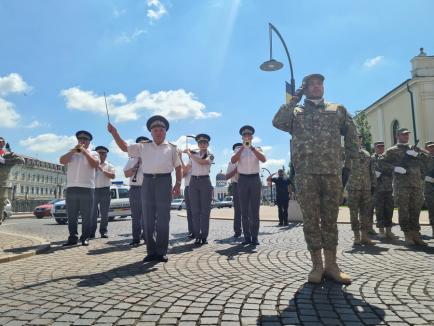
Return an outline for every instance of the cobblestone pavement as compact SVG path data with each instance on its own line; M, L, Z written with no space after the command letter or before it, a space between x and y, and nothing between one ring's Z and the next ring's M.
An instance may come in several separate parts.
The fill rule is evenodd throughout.
M171 248L169 252L169 262L164 264L141 263L146 251L143 246L132 249L125 245L130 241L130 219L110 224L110 239L94 239L89 247L79 246L67 249L57 246L60 239L65 239L66 227L54 225L52 220L10 222L2 226L6 231L29 232L52 239L52 249L43 254L17 261L0 264L0 325L38 324L69 325L113 324L122 325L297 325L363 325L434 325L434 242L430 237L430 248L406 248L400 239L394 243L379 243L373 248L353 247L349 225L339 225L340 241L338 256L342 269L350 273L354 280L352 285L345 287L326 281L322 286L313 286L305 283L310 264L300 225L279 228L273 223L261 223L261 246L246 248L232 238L232 225L230 221L212 220L209 245L196 247L185 239L185 219L174 214L171 223ZM424 227L423 234L429 234L430 228Z
M17 234L2 232L0 230L0 263L6 262L31 256L41 252L48 249L51 245L46 240L32 236L27 235L25 236Z

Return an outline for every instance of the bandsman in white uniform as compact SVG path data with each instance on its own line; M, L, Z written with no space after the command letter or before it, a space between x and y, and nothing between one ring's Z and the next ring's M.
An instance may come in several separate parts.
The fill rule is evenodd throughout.
M259 245L258 237L259 229L259 213L261 197L261 183L259 175L260 169L260 162L265 162L266 158L261 149L252 145L252 140L255 130L252 126L246 125L241 128L239 132L242 137L243 144L231 158L231 163L237 163L237 170L239 175L238 184L238 192L240 200L244 238L243 245Z
M93 137L88 131L77 131L76 136L78 143L75 147L60 157L60 164L67 166L67 177L66 200L68 223L69 237L64 246L69 246L77 244L78 240L78 216L81 215L82 219L82 234L80 238L83 246L89 245L89 240L91 233L92 206L93 202L95 186L95 178L96 170L99 166L100 160L98 153L89 149L90 143Z
M191 177L189 185L189 197L192 213L194 235L196 239L195 244L200 245L208 244L207 239L209 232L209 223L211 207L212 195L213 190L209 175L212 162L213 164L214 157L208 150L210 136L206 134L198 134L195 138L198 144L199 149L196 153L188 149L187 152L190 158L189 164L191 167Z
M233 226L234 230L234 237L237 238L241 236L242 231L242 227L241 210L238 191L238 182L239 176L236 162L235 164L229 161L227 171L225 176L226 180L230 179L233 198L234 214L234 222ZM241 143L235 143L232 148L234 153L238 148L244 145Z
M191 178L191 165L187 164L186 166L184 163L182 157L182 152L179 152L180 162L181 160L184 182L184 199L186 207L187 215L188 237L190 239L194 238L193 219L192 215L190 199L189 194L189 186Z
M96 146L95 151L99 154L100 160L100 164L96 170L95 183L95 191L94 195L92 219L91 230L91 234L90 238L94 238L96 233L98 216L100 217L100 227L99 231L102 238L107 238L108 216L110 206L111 196L110 192L111 180L115 178L115 169L113 165L107 162L107 156L109 149L103 146Z
M144 262L156 261L161 262L168 262L167 255L169 235L170 206L172 195L179 197L182 174L181 165L176 146L166 141L166 133L169 128L169 122L162 116L157 115L150 118L147 122L147 127L151 134L153 139L153 143L143 143L128 145L121 137L114 126L109 123L108 130L112 135L120 149L128 153L131 158L141 158L141 167L143 174L142 193L142 207L144 211L145 221L147 256L144 258ZM171 172L175 169L176 173L176 182L172 189L172 183Z

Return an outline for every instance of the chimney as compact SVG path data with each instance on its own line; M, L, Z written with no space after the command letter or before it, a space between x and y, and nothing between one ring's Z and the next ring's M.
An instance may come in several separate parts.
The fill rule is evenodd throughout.
M411 75L412 73L412 78L421 77L434 77L434 56L429 56L424 52L424 48L420 48L420 53L416 56L411 59L412 68Z

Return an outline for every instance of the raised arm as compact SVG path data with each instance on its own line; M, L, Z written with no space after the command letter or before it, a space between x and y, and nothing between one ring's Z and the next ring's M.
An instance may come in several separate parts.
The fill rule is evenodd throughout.
M113 138L118 146L123 152L127 152L128 150L128 144L122 139L117 130L111 123L108 123L107 128L108 132L112 134Z

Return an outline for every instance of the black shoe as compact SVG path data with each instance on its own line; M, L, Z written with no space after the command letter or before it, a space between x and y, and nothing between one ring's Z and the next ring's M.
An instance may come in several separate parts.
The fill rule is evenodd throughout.
M259 245L260 244L258 240L259 239L253 238L252 239L252 244L255 245Z
M140 245L140 241L133 241L129 243L129 246L139 246Z
M164 255L158 255L160 256L156 256L154 260L160 262L168 262L168 257Z
M82 239L82 246L88 246L89 244L89 240L88 239L84 239L83 241Z
M68 241L62 244L62 246L66 247L67 246L72 246L77 245L77 241L73 241L69 240Z
M202 239L201 242L202 245L208 244L208 243L207 239Z
M284 222L283 226L288 226L290 224L288 222Z
M108 238L108 235L106 234L101 234L101 238Z
M189 233L187 237L191 239L195 238L194 237L194 234L193 233Z
M150 262L155 260L156 256L154 255L148 255L144 257L143 262Z
M200 238L196 238L195 242L193 243L196 245L200 245L201 243L201 239Z
M239 233L235 233L234 236L234 238L238 238L242 235Z
M279 226L283 226L283 223L279 222L278 225Z
M248 245L252 243L252 241L250 237L245 237L245 239L242 243L242 245Z
M93 234L89 236L89 239L94 239L95 238L95 234Z

